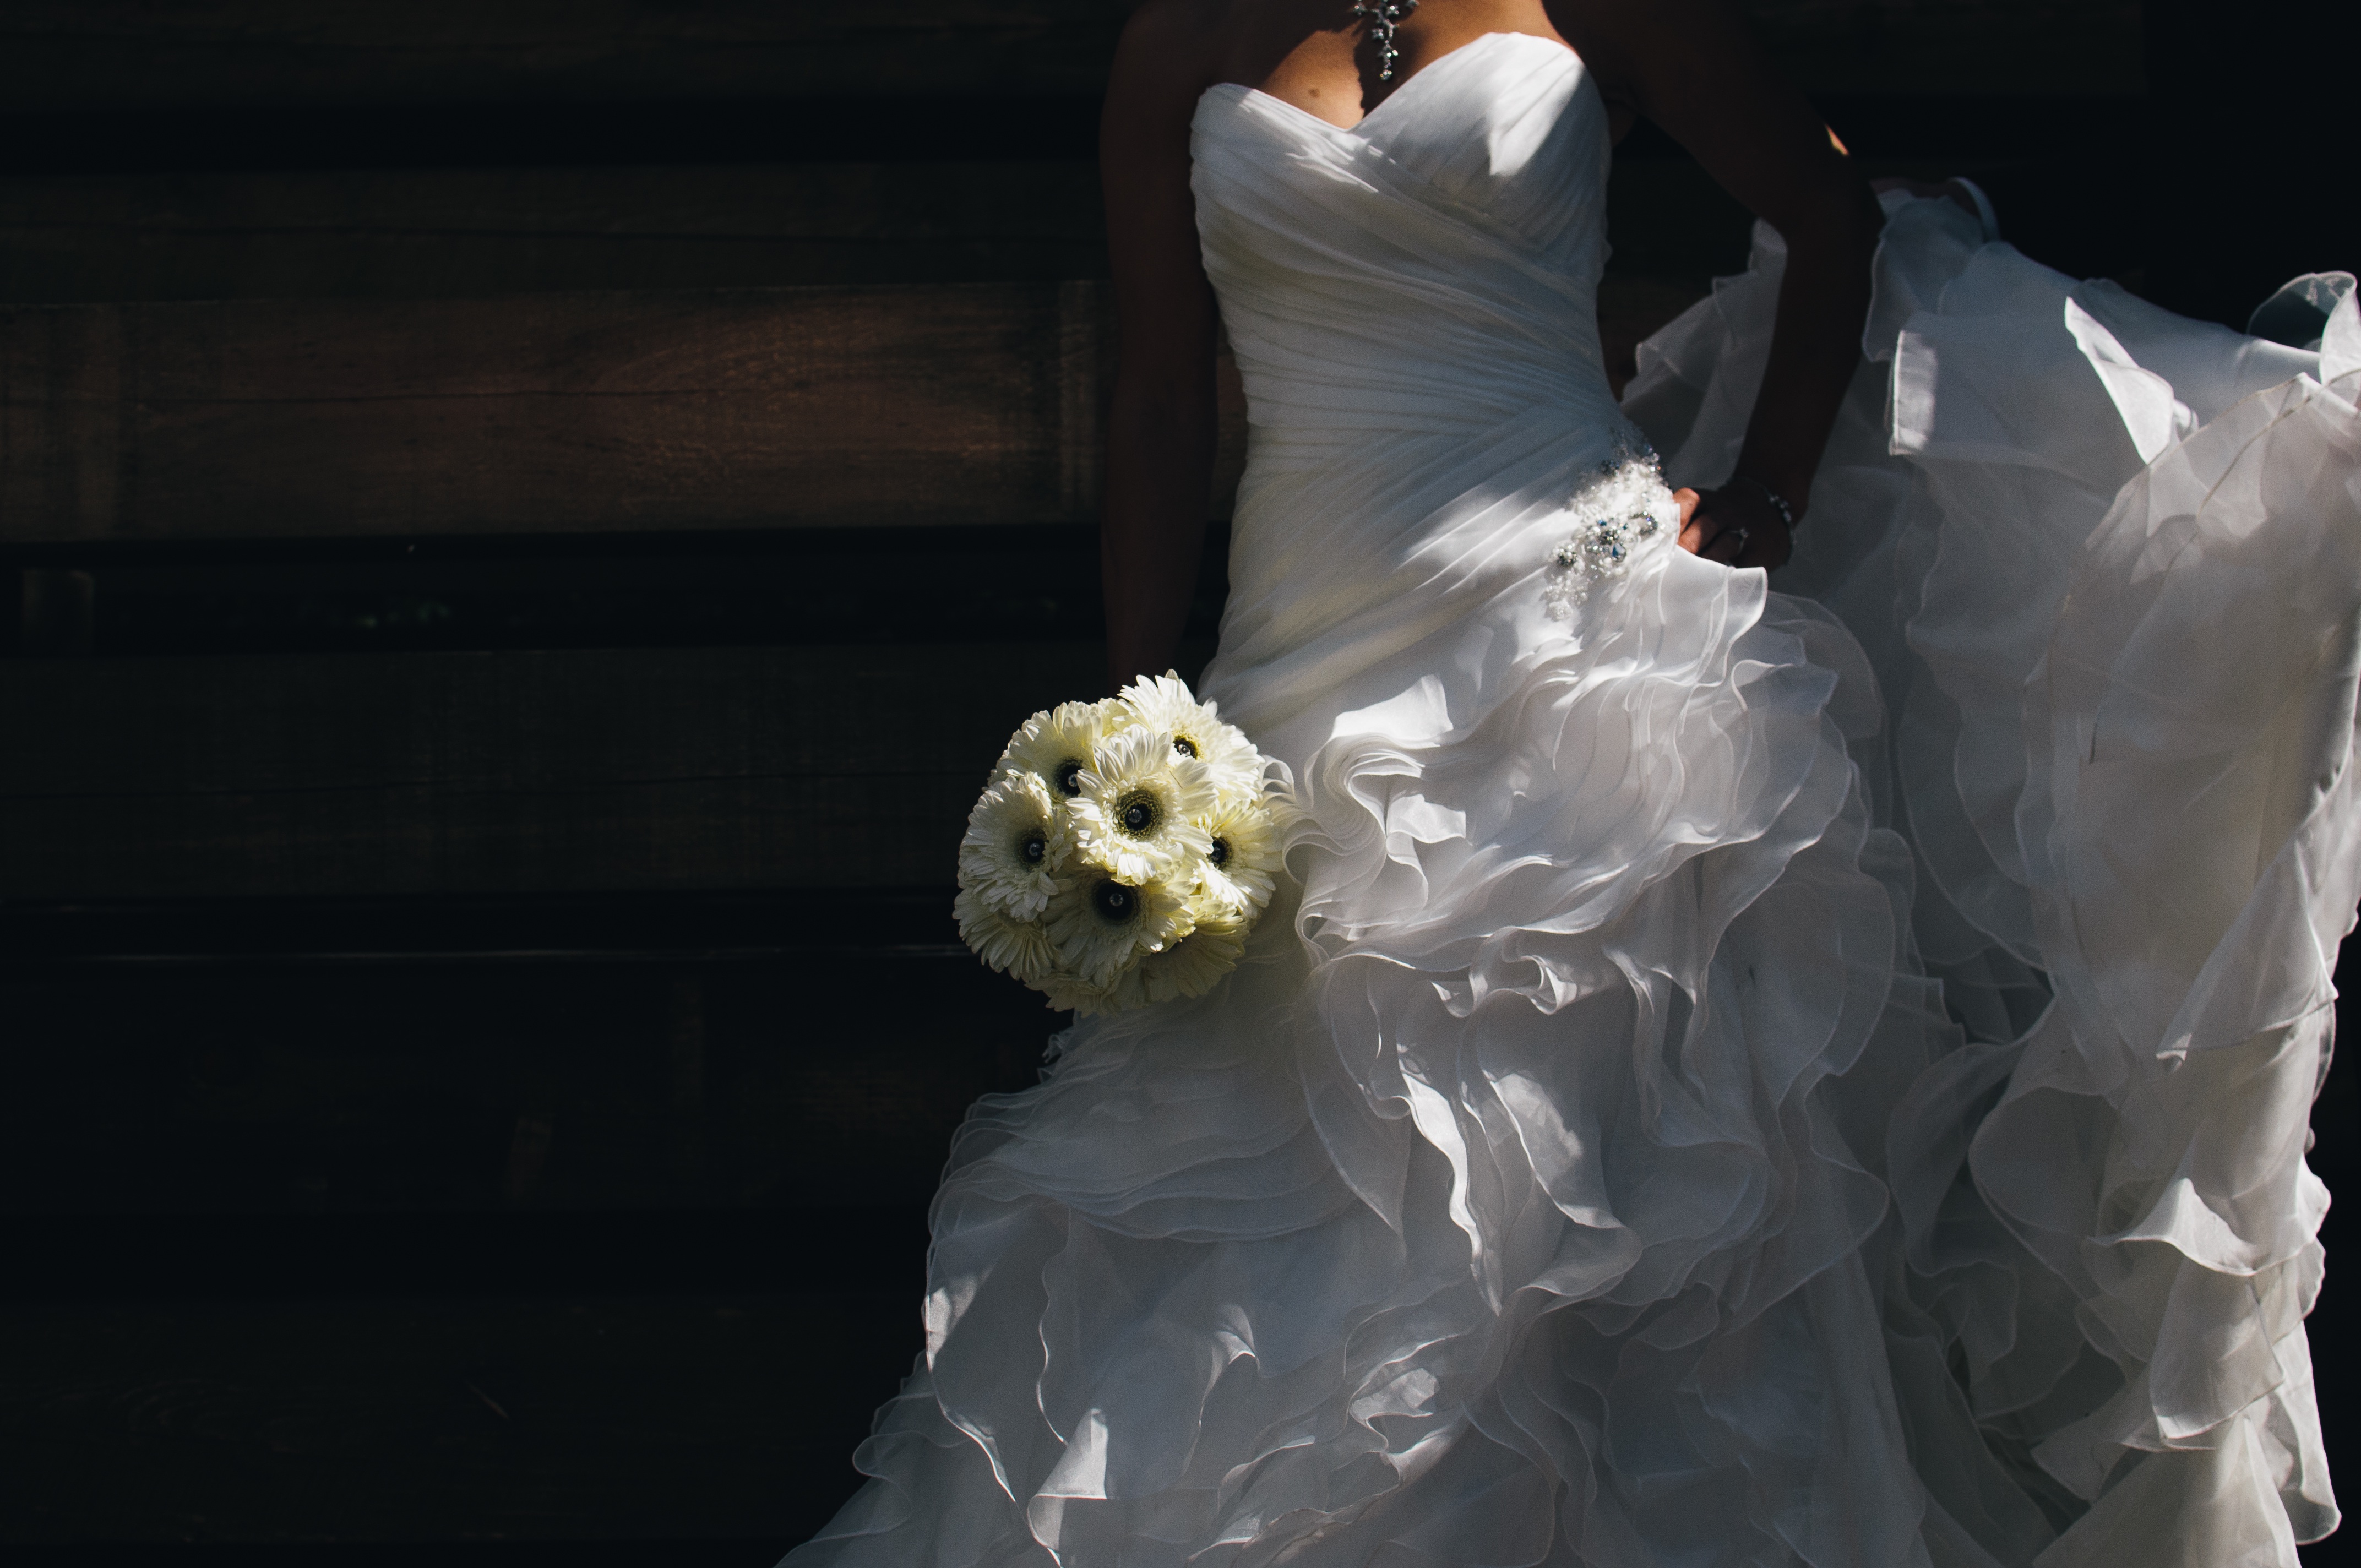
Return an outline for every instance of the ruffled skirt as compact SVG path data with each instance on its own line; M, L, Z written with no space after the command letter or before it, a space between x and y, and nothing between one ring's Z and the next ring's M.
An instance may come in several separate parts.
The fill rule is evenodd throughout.
M2316 352L2255 343L2033 266L1944 203L1910 203L1888 228L1866 367L1824 466L1788 596L1659 542L1560 625L1539 591L1572 494L1617 439L1539 411L1486 441L1393 439L1378 451L1257 462L1241 501L1223 649L1201 687L1296 776L1291 882L1233 977L1203 998L1086 1022L1060 1037L1038 1087L980 1102L958 1135L934 1211L925 1355L855 1458L872 1479L792 1564L1152 1568L1735 1564L2281 1564L2335 1524L2301 1322L2319 1287L2323 1191L2302 1165L2307 1112L2328 1055L2334 955L2357 898L2353 755L2361 566L2361 323L2347 298ZM1766 234L1752 269L1650 341L1627 406L1682 484L1724 477L1759 376L1781 258Z

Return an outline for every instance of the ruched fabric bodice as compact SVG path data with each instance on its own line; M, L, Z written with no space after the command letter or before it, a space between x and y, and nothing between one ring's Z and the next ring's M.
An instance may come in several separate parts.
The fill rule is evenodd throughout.
M2320 1287L2323 1192L2301 1155L2333 1019L2328 961L2361 894L2361 772L2353 768L2361 648L2361 322L2346 279L2305 285L2337 305L2314 347L2264 345L2035 266L1949 203L1891 198L1862 369L1829 443L1788 586L1688 555L1658 529L1578 598L1549 591L1616 465L1652 441L1674 483L1726 480L1763 373L1784 252L1761 230L1751 267L1646 344L1624 408L1609 396L1595 325L1609 141L1604 106L1580 60L1551 39L1492 34L1428 64L1347 131L1237 84L1205 93L1192 128L1199 231L1250 407L1220 645L1198 687L1290 772L1286 878L1237 970L1203 996L1082 1021L1056 1037L1039 1085L980 1102L956 1137L932 1215L922 1358L855 1458L871 1480L791 1563L839 1568L2298 1568L2293 1545L2335 1525L2301 1321Z
M1559 42L1522 34L1488 34L1419 70L1349 130L1248 87L1222 83L1202 95L1193 124L1194 183L1203 258L1248 397L1249 455L1232 520L1231 598L1208 688L1288 754L1281 720L1301 718L1306 745L1325 738L1312 714L1351 707L1387 656L1472 613L1503 620L1499 653L1538 636L1538 602L1519 591L1559 537L1543 519L1563 511L1586 476L1631 435L1604 376L1595 297L1607 253L1602 199L1610 146L1604 104L1581 60ZM1470 518L1456 503L1484 484L1512 510ZM1249 691L1228 678L1246 666L1257 671Z
M1525 35L1489 34L1432 63L1345 130L1252 88L1223 83L1202 96L1194 122L1194 181L1204 264L1221 295L1224 322L1247 391L1254 466L1291 466L1345 450L1367 454L1388 435L1480 435L1535 408L1554 408L1569 429L1595 429L1615 414L1598 346L1595 293L1607 251L1600 199L1609 148L1605 105L1576 56L1558 43Z

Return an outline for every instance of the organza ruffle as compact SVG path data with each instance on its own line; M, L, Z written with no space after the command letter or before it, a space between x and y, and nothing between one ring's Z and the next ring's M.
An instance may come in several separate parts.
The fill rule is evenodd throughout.
M1889 1008L1907 897L1907 851L1869 821L1846 745L1874 731L1867 674L1833 622L1765 598L1762 582L1665 549L1587 607L1578 639L1542 640L1507 678L1409 675L1444 663L1433 646L1397 654L1398 701L1327 717L1328 738L1299 759L1294 906L1275 912L1226 987L1200 1002L1078 1025L1038 1090L980 1105L961 1134L936 1211L928 1363L861 1456L879 1484L835 1531L901 1525L836 1561L1366 1563L1383 1549L1455 1563L1611 1561L1670 1532L1701 1531L1782 1562L1784 1539L1911 1538L1915 1505L1832 1514L1817 1500L1832 1463L1901 1500L1912 1493L1885 1391L1854 1364L1854 1335L1876 1336L1877 1304L1860 1255L1886 1209L1875 1140L1856 1156L1846 1122L1876 1131L1879 1091L1844 1081L1875 1034L1932 1027L1923 986L1905 1018ZM1518 594L1449 635L1528 616L1532 573ZM1762 1363L1794 1357L1784 1389L1763 1386ZM1233 703L1218 665L1204 689Z
M2305 1110L2326 1054L2329 964L2355 903L2352 779L2361 336L2347 300L2319 354L2258 345L2034 268L1944 203L1900 203L1883 254L1871 355L1816 488L1794 598L1671 547L1642 552L1561 626L1543 616L1542 581L1574 495L1620 434L1571 391L1471 429L1421 433L1421 411L1486 378L1451 324L1380 334L1352 273L1256 269L1290 241L1370 269L1391 264L1356 235L1431 184L1446 211L1483 171L1444 180L1405 150L1382 178L1309 126L1294 161L1268 157L1268 109L1209 98L1198 132L1209 268L1256 325L1235 338L1251 387L1346 387L1364 410L1404 386L1400 418L1356 440L1265 397L1239 512L1222 650L1199 688L1293 773L1290 879L1235 972L1206 997L1078 1025L1036 1089L981 1102L959 1134L934 1212L925 1357L855 1459L873 1479L795 1564L1344 1565L2279 1563L2334 1522L2300 1321L2318 1285L2321 1190L2301 1164ZM1627 411L1654 437L1676 485L1720 477L1760 373L1780 257L1765 236L1752 269L1647 345ZM1425 217L1416 266L1463 265L1485 310L1510 310L1542 237ZM1494 159L1499 137L1437 139L1429 162ZM1501 71L1541 68L1527 41L1492 49Z
M1906 829L1920 868L1916 942L1969 1038L1931 1066L1894 1110L1891 1180L1910 1247L1900 1290L1951 1361L1987 1452L2011 1456L2025 1491L2067 1529L2042 1563L2281 1563L2336 1525L2301 1321L2319 1289L2324 1190L2303 1165L2309 1108L2329 1058L2334 956L2361 892L2353 766L2356 611L2361 611L2361 330L2349 284L2318 350L2295 349L2172 317L2104 282L2077 283L2025 259L1947 202L1893 202L1862 384L1828 452L1795 576L1856 630L1896 712L1894 822ZM1626 406L1646 426L1681 434L1673 482L1717 483L1736 455L1724 410L1759 367L1781 251L1763 232L1751 272L1657 339Z

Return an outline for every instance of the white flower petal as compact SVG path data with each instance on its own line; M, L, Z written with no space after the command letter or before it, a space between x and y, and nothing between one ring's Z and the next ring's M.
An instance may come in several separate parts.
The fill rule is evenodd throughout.
M1059 970L1091 988L1107 988L1142 953L1159 950L1187 934L1193 920L1184 894L1161 876L1129 880L1086 863L1078 874L1070 877L1049 906L1044 924L1056 948Z
M1153 1003L1203 994L1239 963L1254 915L1237 912L1217 903L1201 899L1193 902L1191 931L1159 951L1141 957L1128 975L1137 976L1144 1003Z
M1241 802L1227 802L1203 822L1212 842L1201 873L1201 888L1226 907L1249 917L1268 905L1281 864L1282 838L1275 815L1264 800L1257 798Z
M1093 703L1071 702L1033 715L1011 738L997 765L997 771L1029 773L1038 776L1057 797L1071 798L1075 775L1089 766L1096 747L1111 735L1137 724L1137 713L1118 700L1111 698Z
M1054 971L1059 954L1049 935L1038 922L1016 919L988 905L972 891L962 890L954 900L954 911L963 940L994 970L1011 974L1027 985L1037 985Z
M1057 808L1042 778L1029 772L1009 772L999 774L987 788L972 812L959 852L959 885L976 893L987 905L1017 918L1037 918L1057 888L1057 876L1069 860L1073 842L1064 815Z
M1104 739L1094 751L1092 766L1078 776L1079 792L1069 806L1079 850L1129 881L1147 875L1177 876L1184 865L1208 850L1211 839L1199 824L1217 805L1218 795L1202 761L1173 751L1164 732L1136 727Z
M1136 714L1138 726L1170 735L1176 748L1203 762L1213 786L1226 799L1260 794L1267 762L1240 729L1220 719L1215 704L1196 701L1186 684L1171 671L1163 675L1147 678L1123 688L1120 700Z

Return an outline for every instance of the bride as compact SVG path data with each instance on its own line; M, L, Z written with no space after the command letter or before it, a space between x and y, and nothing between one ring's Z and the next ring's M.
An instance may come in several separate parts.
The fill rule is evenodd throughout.
M2336 1525L2301 1322L2320 1287L2325 1191L2303 1166L2307 1112L2330 1047L2333 957L2361 891L2353 744L2361 655L2361 320L2343 274L2301 279L2279 302L2321 337L2292 347L2172 317L2106 283L2073 283L2004 246L1976 192L1873 196L1802 99L1766 70L1716 0L1148 0L1127 28L1109 91L1103 144L1123 347L1109 441L1104 576L1115 674L1161 671L1180 627L1209 479L1217 320L1246 380L1252 427L1219 649L1199 688L1293 774L1289 883L1238 970L1207 995L1078 1024L1036 1089L980 1102L958 1135L933 1214L924 1356L855 1458L871 1480L792 1564L1104 1568L2281 1564ZM1762 217L1751 268L1650 341L1620 407L1602 372L1595 314L1609 145L1641 114L1670 131Z

